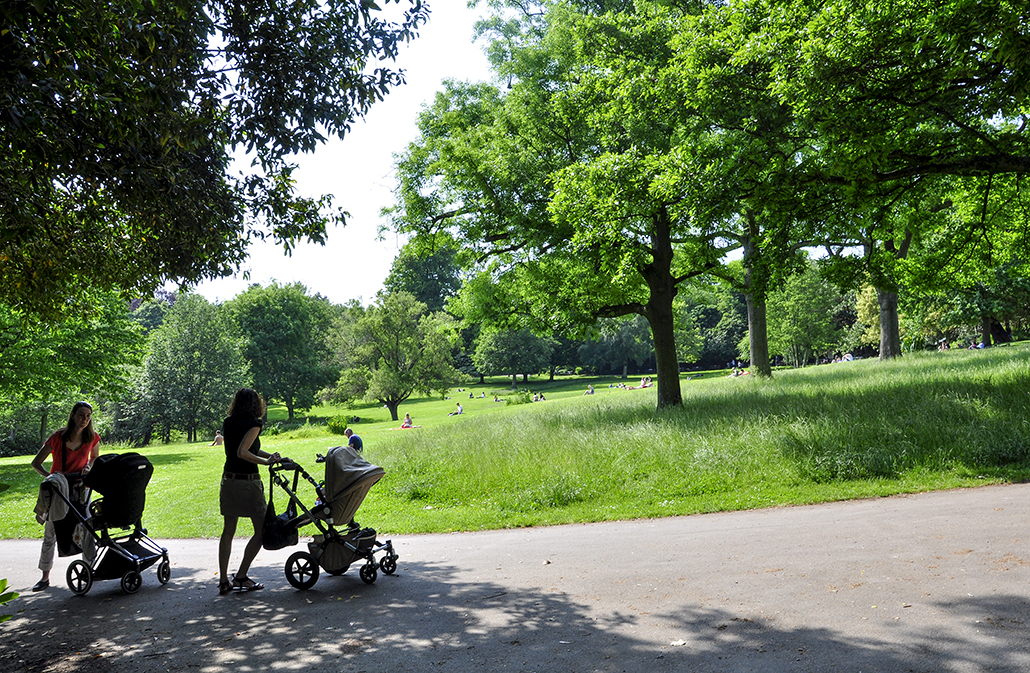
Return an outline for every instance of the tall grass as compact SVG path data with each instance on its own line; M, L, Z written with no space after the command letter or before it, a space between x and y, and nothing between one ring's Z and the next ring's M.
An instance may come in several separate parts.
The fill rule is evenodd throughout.
M657 412L654 389L631 391L600 387L596 395L583 397L584 381L568 381L547 391L548 402L508 406L485 400L467 404L465 416L445 417L454 401L426 400L406 407L425 428L392 431L397 424L380 420L360 429L368 458L388 470L359 511L361 523L392 532L430 532L672 515L815 502L1028 479L1030 475L1030 348L1018 345L990 350L908 355L896 362L861 361L779 372L770 380L714 376L682 382L684 407ZM156 470L148 495L147 519L154 534L166 537L214 536L218 534L217 485L222 453L197 444L146 448ZM10 483L12 489L0 496L0 536L38 536L30 511L37 479L27 475L27 458L0 460L0 483ZM264 439L263 446L293 457L317 476L313 457L341 439L309 428Z

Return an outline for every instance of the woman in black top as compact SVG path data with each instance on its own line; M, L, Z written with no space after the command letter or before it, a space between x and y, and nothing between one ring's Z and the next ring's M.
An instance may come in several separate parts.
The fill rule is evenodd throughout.
M236 394L222 428L226 458L220 488L220 512L225 521L219 543L219 594L225 594L235 589L248 591L265 588L247 576L250 566L262 544L262 526L266 507L263 487L257 465L270 465L282 460L278 453L270 454L261 450L259 436L265 411L264 403L256 391L250 388L242 388ZM233 539L240 516L250 518L255 532L246 545L238 572L229 580L227 574Z

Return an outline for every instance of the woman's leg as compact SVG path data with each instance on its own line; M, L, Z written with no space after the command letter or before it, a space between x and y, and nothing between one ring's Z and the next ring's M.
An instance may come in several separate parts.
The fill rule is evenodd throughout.
M237 575L240 578L247 578L249 569L252 562L261 548L263 540L263 528L264 516L259 516L251 518L254 529L254 534L248 542L245 549Z
M56 531L53 523L47 520L44 525L44 534L38 567L42 573L41 580L36 584L41 589L49 585L49 575L54 563L55 550L56 544Z
M238 517L225 516L224 518L223 529L219 542L219 552L218 556L220 584L228 583L228 566L231 553L232 542L237 528Z

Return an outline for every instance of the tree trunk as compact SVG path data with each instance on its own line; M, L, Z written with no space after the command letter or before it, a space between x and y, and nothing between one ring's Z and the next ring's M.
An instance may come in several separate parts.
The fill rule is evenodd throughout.
M766 303L764 299L758 299L752 292L746 292L745 297L748 316L750 367L752 374L763 377L771 377L771 367L769 358Z
M622 373L621 378L623 379L627 379L628 377L628 363L624 363L622 367Z
M880 347L879 360L888 360L896 358L902 355L898 309L898 292L876 288L879 305L880 331Z
M517 390L517 374L513 374L512 377L512 390Z
M767 318L764 287L760 287L755 276L755 259L759 253L755 246L759 231L758 221L750 209L747 213L747 222L748 232L743 238L744 287L743 292L746 302L748 316L750 363L751 374L762 377L771 377L771 366L769 360Z
M48 411L45 406L42 411L41 421L40 426L40 432L39 447L46 441L47 437L46 432L47 428L48 416Z
M992 344L992 316L988 315L983 315L981 322L981 339L985 347L990 347Z
M653 260L640 271L649 288L649 297L645 309L645 316L650 324L655 351L657 387L657 408L682 407L682 395L679 377L679 364L676 350L673 301L677 293L676 280L671 273L671 264L673 256L669 216L664 207L654 218L652 240Z
M394 402L388 401L386 403L391 415L392 421L399 421L398 412L399 402Z

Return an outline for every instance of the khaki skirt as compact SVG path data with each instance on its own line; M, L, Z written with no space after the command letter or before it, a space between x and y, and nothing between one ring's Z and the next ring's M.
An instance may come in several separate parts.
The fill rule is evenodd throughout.
M223 474L220 486L220 512L223 517L261 518L265 516L266 505L263 484L259 477L251 480L235 478Z

